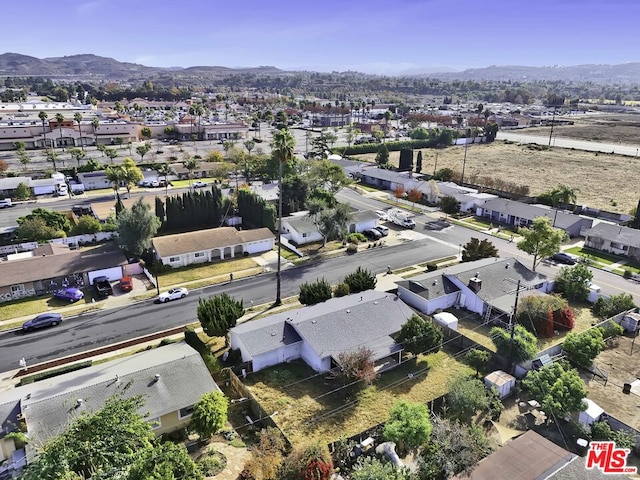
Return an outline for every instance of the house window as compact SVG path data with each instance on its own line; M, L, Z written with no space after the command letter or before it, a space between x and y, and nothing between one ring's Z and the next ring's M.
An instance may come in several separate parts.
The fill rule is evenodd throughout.
M205 256L205 253L203 252L196 252L195 255L196 258L203 257Z
M303 233L302 236L304 238L308 237L310 235L307 233Z
M16 285L12 285L11 288L11 292L14 293L23 292L25 289L23 284L20 284Z
M190 406L183 408L182 407L179 411L179 419L183 419L184 418L189 417L193 414L194 410L194 405L190 405Z
M169 257L169 262L173 263L174 262L178 262L180 259L180 257Z
M627 246L619 243L613 242L610 243L612 249L622 250L625 251L627 250Z
M161 428L161 418L159 417L153 417L155 418L150 418L146 420L146 423L150 424L154 430Z

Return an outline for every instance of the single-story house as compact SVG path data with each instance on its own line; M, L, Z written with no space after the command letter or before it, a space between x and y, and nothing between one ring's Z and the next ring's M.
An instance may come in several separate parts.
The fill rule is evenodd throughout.
M86 190L95 190L108 188L112 188L111 182L107 179L106 172L102 170L98 171L79 173L77 175L79 183L84 184Z
M533 205L515 201L498 198L494 198L487 201L476 209L476 216L489 220L497 225L506 225L514 227L526 227L530 225L536 217L547 216L555 227L563 230L571 237L576 237L580 236L582 231L592 227L593 222L592 218L577 215L562 210L558 210L544 205Z
M238 231L233 227L221 227L158 237L152 239L156 258L164 264L174 267L180 267L200 263L209 262L220 259L233 258L237 255L247 255L269 251L274 247L275 237L269 229L265 228Z
M359 233L365 230L373 228L377 226L379 218L376 213L370 210L363 210L361 211L357 211L353 213L351 222L348 226L348 231L351 233L357 232Z
M49 293L67 287L83 287L90 284L93 278L104 275L111 280L121 279L123 266L127 264L127 260L121 250L112 246L104 245L87 250L72 250L58 245L46 244L33 251L32 255L27 258L20 257L14 260L0 261L0 302L41 294Z
M576 455L551 442L531 429L523 434L509 441L493 453L481 460L472 471L455 476L453 480L540 480L548 478L576 458ZM583 465L587 463L581 458Z
M511 314L515 301L517 282L521 282L520 297L539 293L549 293L552 289L552 282L544 275L532 271L514 258L490 258L462 263L440 270L430 272L397 282L398 294L404 302L424 313L430 315L437 310L455 307L462 307L481 315L487 315L488 309L492 315Z
M301 359L317 372L327 371L339 365L338 357L342 353L356 350L360 347L370 348L374 361L382 361L389 357L401 354L402 348L390 336L399 332L402 326L415 312L396 296L383 292L369 290L363 292L331 299L321 303L279 313L239 325L229 330L231 348L240 350L243 362L251 362L252 372L285 362Z
M318 242L323 240L323 236L314 222L308 215L308 212L297 212L297 213L288 217L282 218L282 225L281 234L291 242L296 245L301 245L309 243Z
M79 415L94 412L103 407L108 398L118 394L130 397L141 395L146 403L139 409L148 422L153 422L154 432L158 435L172 432L185 427L189 424L194 404L206 393L219 390L198 352L184 342L179 342L121 358L4 391L0 393L0 460L11 458L16 450L23 447L15 439L5 437L23 422L28 437L38 440L37 446L61 432ZM36 453L28 443L26 452L28 461Z
M624 255L640 260L640 230L608 223L600 222L585 232L585 246L598 250L615 254Z
M411 172L398 172L391 170L381 169L376 166L371 166L362 169L358 172L353 173L354 178L359 179L362 183L384 189L390 190L394 190L399 187L403 187L405 191L415 188L418 188L423 181L424 176L420 174L416 174Z
M32 180L31 177L17 176L19 177L12 177L0 178L0 198L8 198L13 197L16 189L21 182L28 186L30 185Z
M218 162L208 162L199 162L197 168L192 171L192 179L203 178L212 178L221 173L221 164ZM181 180L185 180L189 178L189 170L181 163L173 163L169 165L171 172Z

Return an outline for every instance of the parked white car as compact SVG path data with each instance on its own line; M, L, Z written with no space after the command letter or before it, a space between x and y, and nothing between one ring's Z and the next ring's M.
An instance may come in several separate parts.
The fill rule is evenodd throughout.
M375 212L379 219L383 221L387 221L388 219L388 215L386 211L382 210L378 210Z
M157 301L161 303L165 303L173 300L180 299L186 297L189 293L187 289L183 287L173 288L168 291L161 294L157 297Z

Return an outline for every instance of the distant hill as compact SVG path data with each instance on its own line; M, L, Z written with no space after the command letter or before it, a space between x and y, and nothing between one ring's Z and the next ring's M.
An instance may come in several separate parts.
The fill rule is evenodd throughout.
M614 65L602 64L590 64L571 66L555 66L539 67L496 65L483 68L468 69L463 71L428 74L423 76L445 80L467 80L538 81L591 82L597 83L626 84L637 83L640 78L640 62Z
M251 72L258 73L277 73L281 71L275 67L265 66L250 68L232 68L217 66L196 66L187 68L173 67L169 68L151 67L133 63L118 61L112 58L98 56L91 54L83 54L61 57L56 57L40 59L35 57L14 53L5 53L0 55L0 75L65 77L97 77L111 79L129 78L166 72L182 73L188 75L226 75Z
M14 53L5 53L0 55L0 75L97 78L110 79L125 79L157 74L177 75L186 77L211 76L225 76L245 73L270 74L291 74L295 72L284 71L272 66L233 68L221 66L203 66L160 68L125 62L121 62L111 58L85 54L40 59L35 57ZM555 66L541 67L494 65L488 67L469 69L462 71L424 74L417 76L449 80L486 80L587 82L616 84L636 84L640 78L640 63L626 63L617 65L591 64L572 66Z

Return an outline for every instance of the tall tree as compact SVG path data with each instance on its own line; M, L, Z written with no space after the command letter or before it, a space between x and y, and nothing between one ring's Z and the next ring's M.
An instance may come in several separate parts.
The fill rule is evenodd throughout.
M116 149L112 148L105 148L104 150L104 154L109 158L111 163L113 164L113 160L118 156L118 153Z
M462 262L467 262L487 258L499 256L498 251L491 241L484 239L481 242L478 238L472 237L468 243L464 246L462 254Z
M122 168L124 169L124 172L122 180L125 184L129 198L130 198L130 193L132 186L142 181L144 177L140 169L131 158L127 157L123 160Z
M145 142L145 143L136 147L136 153L140 154L141 159L141 163L143 161L144 157L151 149L151 145L149 142Z
M405 350L414 354L437 352L442 344L443 336L442 330L430 319L426 319L414 313L402 327L398 339L403 345Z
M586 301L589 295L590 287L593 274L585 264L578 264L573 267L563 267L555 278L554 291L562 293L568 300L575 300Z
M415 172L419 174L420 172L421 174L423 163L423 157L422 150L419 150L417 155Z
M53 168L57 173L57 169L56 160L60 159L59 158L59 155L52 149L47 151L46 155L47 161L51 162L53 164Z
M44 111L40 111L38 115L38 116L42 123L43 137L43 147L46 148L46 137L45 122L48 118L48 114Z
M348 204L342 204L338 203L333 209L325 210L321 213L318 222L318 228L323 237L324 245L329 240L335 240L333 239L343 240L346 236L349 223L352 221L353 215L351 208Z
M193 188L192 183L193 177L193 173L198 167L199 169L199 163L196 159L192 157L188 157L183 161L183 165L188 171L188 176L189 180L190 188Z
M390 417L383 429L383 435L386 440L395 442L398 446L400 451L405 451L415 449L426 443L431 434L432 428L429 411L426 405L422 403L412 403L400 400L395 403L390 412Z
M114 194L117 193L121 183L125 179L126 173L122 166L110 166L105 169L105 175L107 179L111 185L114 191Z
M98 118L96 117L94 117L91 122L94 132L94 141L96 145L98 145L97 130L97 129L99 126L100 122Z
M389 152L387 147L386 144L383 144L378 151L375 160L379 167L381 168L385 168L388 166L389 162Z
M604 350L605 346L602 330L599 328L592 328L580 333L569 333L566 337L562 345L562 349L566 354L568 359L574 364L584 368L589 368L592 364L594 359Z
M295 146L295 140L289 129L286 128L274 131L271 145L272 149L272 155L278 160L278 183L280 191L278 201L278 214L277 237L278 246L277 259L276 288L276 294L275 305L281 305L281 244L282 222L282 215L283 195L282 193L283 177L282 173L283 169L283 164L288 163L292 160Z
M229 329L235 326L237 321L244 313L243 302L236 300L225 293L205 299L199 299L197 310L197 316L202 326L204 332L211 337L220 337L225 336Z
M529 360L533 358L537 352L537 342L536 337L521 325L513 325L513 331L504 329L500 327L493 327L490 331L490 336L496 348L498 354L508 359L511 365L512 361L519 362Z
M151 425L142 418L138 411L145 404L140 396L126 398L121 394L108 398L103 408L93 413L79 416L60 434L39 448L38 456L28 465L21 477L25 480L89 478L119 478L135 460L139 452L154 447L155 437Z
M150 249L152 245L152 239L157 232L160 226L160 221L151 210L151 207L140 197L133 205L130 209L125 209L117 218L118 244L127 252L134 255L139 256Z
M561 243L564 237L564 231L552 228L551 221L548 217L536 217L529 228L521 228L518 233L523 237L522 241L518 242L517 248L533 256L533 262L532 269L534 272L541 261L559 251Z
M56 123L57 121L57 126L60 132L60 147L64 150L62 143L63 134L62 123L64 121L64 117L62 113L58 113L55 115Z
M77 111L74 115L74 119L77 123L78 125L78 129L80 137L80 139L81 149L84 150L84 145L82 133L81 124L83 117L81 113Z
M563 362L555 362L545 366L537 371L530 371L522 382L523 388L529 393L541 404L541 408L551 417L561 418L571 413L585 410L587 406L584 400L587 394L584 384L578 372Z
M227 418L228 400L221 391L215 391L204 394L200 400L195 403L190 426L201 438L209 438L214 435L225 425Z
M168 194L168 177L171 173L171 169L169 165L166 163L162 163L157 169L158 175L160 175L164 180L165 192L165 196L169 195Z
M69 153L74 160L76 160L78 167L80 166L80 163L82 159L86 157L86 152L78 148L69 148Z

